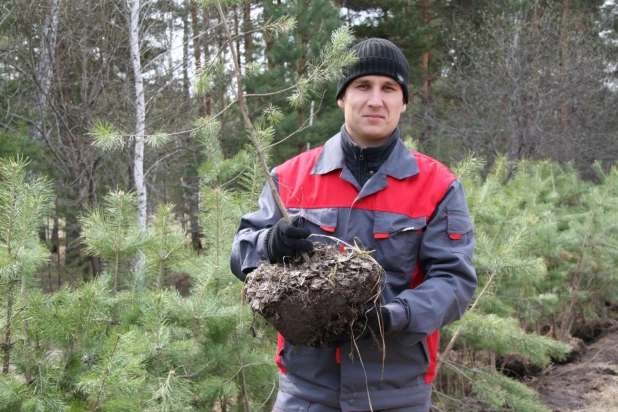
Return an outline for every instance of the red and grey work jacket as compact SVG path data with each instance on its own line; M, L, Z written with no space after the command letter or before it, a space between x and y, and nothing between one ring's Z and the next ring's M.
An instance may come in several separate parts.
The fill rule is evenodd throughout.
M463 316L478 283L472 263L474 235L463 188L451 171L436 160L410 150L400 141L379 169L361 189L345 164L341 138L338 133L323 146L304 153L275 168L272 173L284 204L291 216L301 215L304 226L313 233L326 234L352 244L357 243L366 249L375 251L372 255L387 273L382 295L391 316L393 334L386 337L384 363L382 352L375 348L371 339L356 341L358 351L348 343L339 349L291 346L280 337L276 360L280 369L280 390L304 399L348 411L378 410L423 404L429 400L436 365L439 328ZM259 210L243 217L232 249L231 268L237 277L244 281L246 273L269 260L264 243L264 235L282 216L269 190L266 186L259 200Z

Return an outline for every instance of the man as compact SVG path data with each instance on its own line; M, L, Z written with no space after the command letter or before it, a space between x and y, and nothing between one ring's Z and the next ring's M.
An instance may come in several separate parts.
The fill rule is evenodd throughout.
M280 384L274 411L375 411L424 412L430 409L432 380L435 374L439 328L461 317L472 297L477 284L476 275L471 263L474 246L474 236L463 189L456 177L442 164L422 154L409 151L400 140L398 122L407 105L409 65L402 52L390 41L375 38L362 41L353 48L358 60L348 68L338 85L337 102L344 112L345 122L340 132L320 147L304 153L275 168L272 173L285 206L292 217L296 217L297 226L286 224L267 187L261 194L259 211L244 216L234 242L231 260L232 271L241 280L261 263L283 262L284 257L312 249L309 233L327 234L351 244L363 245L387 272L382 292L383 306L369 311L367 325L376 332L384 331L385 353L376 348L370 333L352 343L349 336L331 336L329 348L290 345L280 336L276 360L280 370Z

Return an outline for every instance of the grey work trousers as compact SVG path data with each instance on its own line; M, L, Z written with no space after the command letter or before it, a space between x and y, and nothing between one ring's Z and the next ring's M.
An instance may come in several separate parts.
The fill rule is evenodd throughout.
M341 409L332 407L309 401L291 395L284 392L279 391L277 397L274 407L272 412L341 412ZM429 412L431 407L431 398L428 402L421 405L417 405L388 409L374 410L374 412Z

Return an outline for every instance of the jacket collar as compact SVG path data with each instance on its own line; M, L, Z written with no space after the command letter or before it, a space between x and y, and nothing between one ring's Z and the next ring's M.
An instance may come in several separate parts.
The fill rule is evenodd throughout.
M399 138L394 149L379 169L386 175L398 179L404 179L419 173L418 165L414 156ZM326 174L338 169L344 169L345 163L345 157L341 139L341 134L338 133L326 142L310 174Z

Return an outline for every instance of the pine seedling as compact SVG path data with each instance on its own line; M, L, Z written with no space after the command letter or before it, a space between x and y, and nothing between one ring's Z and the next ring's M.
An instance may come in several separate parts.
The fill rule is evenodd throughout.
M28 306L27 295L28 288L34 274L49 259L49 251L38 241L37 230L44 217L50 210L53 198L49 183L45 179L37 178L28 179L26 170L27 162L22 158L0 159L0 285L3 289L2 312L0 319L1 347L3 353L2 374L8 374L12 362L11 357L14 352L13 348L15 341L23 339L24 343L22 348L24 376L28 384L32 379L32 356L27 310ZM21 310L16 310L17 305L21 306ZM21 325L21 332L17 327ZM17 285L21 285L17 291Z
M82 237L86 252L100 257L112 266L113 280L112 294L116 294L119 286L120 266L121 260L133 255L149 241L149 234L139 229L135 220L137 203L134 194L121 191L108 193L103 202L103 207L91 208L85 216L80 219L82 227Z
M535 240L545 224L546 209L539 197L550 199L545 194L549 181L540 177L537 167L527 162L520 162L507 182L508 162L503 158L497 160L484 180L479 179L479 168L473 163L465 162L459 169L467 191L469 204L474 222L477 245L475 252L475 266L479 280L479 288L470 309L461 320L443 328L445 335L452 338L441 356L441 361L454 365L448 358L455 341L473 353L481 352L488 353L491 359L495 359L495 355L516 356L540 367L546 366L551 360L564 358L570 347L549 337L527 332L523 328L520 319L534 320L531 307L551 300L551 296L543 296L542 287L548 276L547 264L534 248ZM544 410L535 397L521 398L520 384L504 376L493 380L487 378L486 372L468 374L460 364L455 371L468 377L475 392L488 403L497 407L507 407L517 410ZM531 183L536 187L534 191L529 190Z
M144 250L146 257L157 275L156 288L159 292L163 288L165 281L165 276L171 265L187 257L189 253L187 247L186 234L182 229L175 221L173 210L173 206L169 204L160 204L149 228L149 242Z
M473 391L477 395L491 406L498 409L507 408L510 410L518 412L550 412L550 409L540 403L538 394L532 389L520 382L511 379L496 371L491 369L475 369L472 379Z
M570 346L547 337L525 332L519 324L519 320L515 318L502 317L492 314L487 315L471 312L458 322L456 326L448 325L443 329L446 336L452 335L454 328L460 329L460 339L476 351L484 350L503 355L515 354L530 361L534 366L545 367L554 359L563 361L570 350Z
M193 395L186 380L177 377L176 371L170 370L166 378L161 380L153 398L151 400L151 405L146 411L160 412L190 411L194 409L189 406L193 398Z
M146 291L144 303L140 305L143 312L142 324L145 330L151 331L153 336L151 341L154 345L153 350L155 361L155 376L160 377L163 370L164 355L167 349L175 340L171 335L173 331L166 318L167 307L170 301L169 292L163 289L166 282L166 276L173 264L190 256L186 234L174 221L173 206L169 205L159 205L157 211L148 229L150 240L144 249L144 253L150 267L156 276L156 289L152 291Z
M101 409L115 411L144 409L145 399L149 392L145 386L145 372L143 352L135 350L141 347L139 340L135 339L134 333L119 334L112 330L104 343L106 349L100 354L103 362L97 362L84 374L77 379L76 387L87 396L91 411Z
M240 179L240 185L246 192L240 194L241 198L239 202L240 207L246 207L240 210L240 216L258 207L258 198L260 193L266 182L266 179L262 170L259 158L256 149L253 145L249 144L245 146L245 150L251 161L247 163L248 167L244 170ZM262 155L267 163L270 161L270 150L274 137L274 133L255 133L258 139L259 145L262 149ZM265 118L270 126L274 126L279 119L278 109L274 108L271 110L266 109ZM272 127L265 130L273 130Z
M202 132L198 136L203 146L206 160L200 168L202 208L200 216L202 226L214 228L206 239L206 246L211 246L209 254L214 252L214 260L217 265L221 264L221 256L223 256L223 237L229 238L233 237L238 216L238 210L236 206L236 199L231 190L233 184L247 170L247 164L251 164L251 159L246 151L240 151L232 158L225 158L217 134L212 129L213 133Z
M99 359L100 343L106 339L110 316L115 303L110 294L113 279L110 271L105 271L96 278L73 289L65 286L53 294L34 293L30 295L32 335L37 337L39 349L38 361L43 368L36 377L40 378L45 389L70 390L75 378L86 372Z

